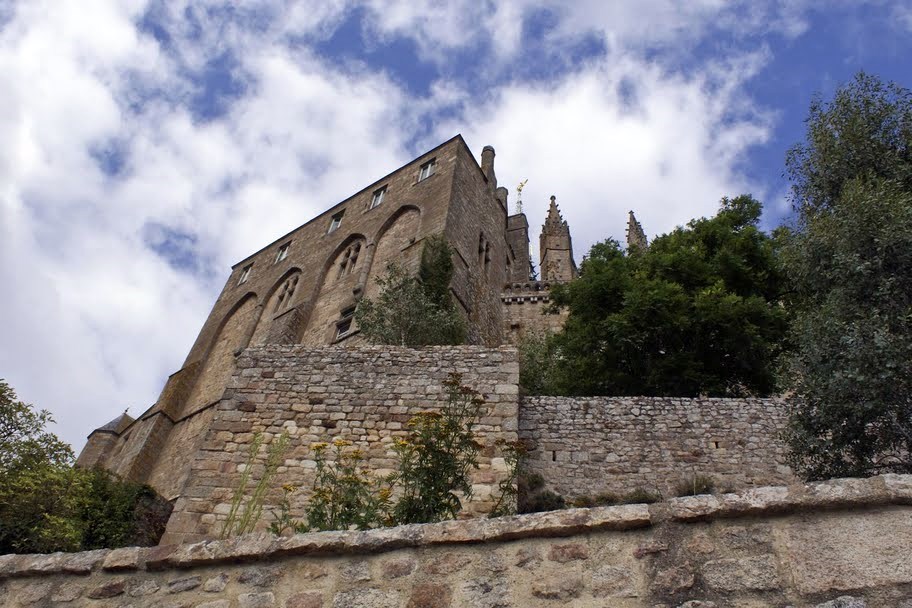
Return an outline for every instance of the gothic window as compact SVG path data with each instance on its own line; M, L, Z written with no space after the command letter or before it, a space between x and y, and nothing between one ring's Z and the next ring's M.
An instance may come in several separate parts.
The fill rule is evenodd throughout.
M355 310L355 307L351 307L342 311L340 320L336 324L336 328L335 339L338 340L344 338L352 331L352 327Z
M242 270L240 274L239 279L237 284L239 285L243 284L248 280L253 264L247 264Z
M298 276L290 277L283 285L281 289L275 305L274 312L277 312L288 307L293 297L298 281Z
M340 263L337 278L338 279L349 274L353 273L361 250L361 242L352 245L347 249Z
M384 186L373 193L369 209L373 209L379 206L383 202L387 188L388 187Z
M274 263L278 263L282 261L287 258L290 246L290 242L288 242L279 247L276 256Z
M418 182L422 181L428 178L435 173L436 167L436 159L431 159L431 160L421 165L419 175Z
M332 216L330 225L327 233L331 233L337 230L341 225L344 214L344 210L342 210Z

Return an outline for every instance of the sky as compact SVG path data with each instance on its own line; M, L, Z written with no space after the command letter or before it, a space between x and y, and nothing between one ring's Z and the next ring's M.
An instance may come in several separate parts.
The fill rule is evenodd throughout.
M763 228L770 229L790 219L784 153L803 138L806 110L814 95L828 96L861 69L912 88L912 0L688 0L448 0L325 0L306 2L277 0L0 0L0 354L0 374L26 401L53 412L55 432L79 450L89 432L128 409L135 417L155 402L167 376L179 369L234 263L425 151L461 132L477 158L484 144L495 146L498 181L512 192L526 178L522 204L534 231L544 220L549 197L554 194L572 232L578 262L596 241L623 238L627 211L633 209L650 238L717 210L720 198L749 192L764 203Z

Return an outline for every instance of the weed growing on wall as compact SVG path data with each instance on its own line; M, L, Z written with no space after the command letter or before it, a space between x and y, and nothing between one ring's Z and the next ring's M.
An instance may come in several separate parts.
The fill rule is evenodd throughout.
M332 444L334 463L328 462L326 456L330 446L326 443L313 444L317 471L313 493L306 509L307 525L302 526L313 530L368 529L389 523L389 516L392 479L374 477L362 464L364 456L360 449L345 450L352 445L350 441L336 438Z
M518 479L527 474L525 465L528 451L525 445L520 441L509 442L499 439L496 443L500 447L509 474L498 484L498 498L489 514L491 518L514 514L517 512L518 487Z
M288 448L289 439L288 434L284 432L273 439L268 448L265 465L262 473L249 497L245 499L255 463L265 439L261 433L257 433L252 440L247 459L232 500L230 511L221 531L221 538L252 532L262 515L263 505L273 477Z
M477 460L479 445L474 438L473 428L485 401L469 387L462 385L461 375L453 373L444 383L448 403L438 412L424 412L410 419L408 437L395 442L394 447L399 460L397 482L401 494L393 510L393 518L397 524L432 522L455 518L461 508L460 494L467 499L472 495L470 472L478 467Z

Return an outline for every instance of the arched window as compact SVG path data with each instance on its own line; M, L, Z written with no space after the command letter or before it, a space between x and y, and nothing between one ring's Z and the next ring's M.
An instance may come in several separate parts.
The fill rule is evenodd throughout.
M290 302L291 302L298 283L298 276L296 275L286 280L281 289L274 308L274 312L279 312L279 311L289 307Z
M354 272L361 249L361 242L359 241L348 248L340 261L337 276L337 280L348 274L350 274Z

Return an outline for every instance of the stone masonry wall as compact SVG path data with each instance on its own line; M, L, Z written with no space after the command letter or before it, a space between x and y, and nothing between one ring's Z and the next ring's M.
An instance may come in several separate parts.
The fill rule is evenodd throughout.
M395 461L391 446L395 438L406 434L408 420L417 413L445 404L443 383L451 372L462 373L462 382L484 396L486 404L475 430L482 447L479 457L480 468L474 475L474 497L466 506L467 513L486 513L493 504L492 495L507 469L495 443L496 439L515 440L518 415L518 367L516 351L508 348L494 349L467 346L412 349L383 346L348 349L341 346L316 348L299 345L248 348L238 359L236 372L195 456L190 454L190 476L181 497L177 501L162 542L190 542L219 535L255 433L261 432L267 444L284 431L290 436L290 446L273 482L265 513L279 500L282 484L293 484L305 490L294 494L293 516L300 517L316 472L311 443L347 439L366 453L365 465L380 475L393 471ZM259 478L266 455L262 449L250 484Z
M640 397L610 398L523 397L520 412L520 438L526 440L531 448L528 461L531 469L544 477L550 488L568 497L606 493L622 495L638 488L659 492L665 496L673 495L675 486L698 475L710 476L719 488L739 488L793 482L794 478L785 463L786 447L780 438L787 416L785 403L781 399L657 398Z
M569 314L568 310L564 308L555 313L545 312L550 302L550 282L529 281L522 283L513 283L505 285L501 297L502 304L504 311L504 335L507 342L518 346L524 333L531 330L540 334L552 334L561 331Z
M241 608L782 608L910 608L912 604L912 476L887 475L865 480L837 480L819 484L761 488L738 494L681 498L658 504L571 510L495 519L449 522L361 532L328 532L285 537L255 535L191 545L117 549L71 554L0 556L0 606L14 608L49 606L107 608L134 607Z

